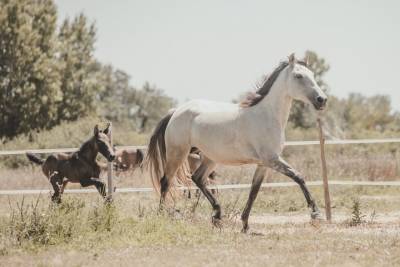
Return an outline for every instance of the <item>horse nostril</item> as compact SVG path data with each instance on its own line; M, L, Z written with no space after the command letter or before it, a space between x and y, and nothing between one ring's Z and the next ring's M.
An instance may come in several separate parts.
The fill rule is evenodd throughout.
M109 158L112 162L115 158L115 155L110 155Z
M316 100L318 101L316 102L320 102L318 103L322 104L326 102L326 99L324 97L320 96L318 96Z

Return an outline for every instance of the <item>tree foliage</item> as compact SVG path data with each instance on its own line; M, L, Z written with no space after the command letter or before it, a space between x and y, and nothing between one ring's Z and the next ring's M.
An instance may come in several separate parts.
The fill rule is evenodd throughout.
M61 87L62 98L57 104L57 122L64 121L70 121L87 115L96 110L95 101L95 97L100 87L98 76L98 69L93 55L96 32L94 24L89 25L85 16L81 13L71 21L67 18L62 24L58 34L58 43L57 47L60 67Z
M130 76L123 71L119 70L115 70L110 66L104 66L102 70L102 88L98 96L101 103L100 114L106 118L113 121L125 121L125 123L131 124L137 131L142 132L149 131L159 120L162 117L176 104L172 98L165 95L163 91L147 83L141 89L137 89L130 85Z
M314 52L310 51L306 51L304 59L308 61L308 66L314 73L316 81L323 91L329 95L327 109L324 113L325 129L326 134L333 138L358 137L361 133L374 131L382 132L387 130L396 131L400 131L400 124L396 123L400 120L399 113L393 113L389 96L377 95L368 97L361 94L351 93L347 98L341 99L329 94L329 87L325 81L324 76L330 68L326 61ZM289 120L292 127L297 128L307 129L315 126L316 120L316 113L312 107L301 102L295 100Z
M17 134L27 132L35 128L50 128L57 115L56 102L61 99L60 88L60 80L55 51L56 8L52 0L38 0L34 1L24 0L8 0L0 2L0 137L12 137Z
M149 130L151 126L163 116L175 103L170 97L165 96L161 90L147 84L141 90L131 87L129 75L120 70L116 70L111 66L104 66L94 58L94 48L96 37L96 30L94 24L89 23L85 15L81 14L72 19L65 19L57 29L57 13L54 1L50 0L5 0L0 2L0 138L4 140L12 138L17 135L27 133L33 130L47 129L66 121L73 121L86 116L99 114L111 120L120 121L126 121L141 131Z
M81 14L71 19L65 19L57 28L57 11L53 0L1 0L0 5L0 139L4 141L13 138L17 135L29 133L33 130L48 129L65 121L73 121L89 115L98 115L113 121L129 124L129 128L139 131L149 131L176 103L161 90L147 83L141 88L132 87L129 74L110 65L103 65L94 58L94 47L96 39L96 29L94 24L89 22L85 15ZM347 98L342 100L330 94L325 119L328 131L332 136L344 137L345 133L358 133L364 131L400 131L400 113L391 112L390 98L386 96L379 96L366 97L359 94L352 94ZM313 108L295 101L289 120L289 126L301 129L307 129L315 126L316 117ZM329 67L325 60L312 51L307 51L305 57L309 63L309 68L314 71L317 83L328 94L330 89L324 79Z

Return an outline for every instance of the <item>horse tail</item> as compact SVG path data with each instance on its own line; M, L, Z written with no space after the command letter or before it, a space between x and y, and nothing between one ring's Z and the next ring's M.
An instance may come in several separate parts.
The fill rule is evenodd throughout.
M34 163L38 165L43 165L44 161L45 160L41 159L35 155L31 153L28 153L27 151L26 155L29 160Z
M142 168L144 157L144 153L142 149L137 149L135 164L135 165L139 165L140 167L141 168Z
M166 160L165 132L169 122L173 114L173 111L167 114L157 125L150 139L147 151L146 158L146 167L149 169L152 183L155 190L159 193L161 185L160 184L160 180L165 170Z

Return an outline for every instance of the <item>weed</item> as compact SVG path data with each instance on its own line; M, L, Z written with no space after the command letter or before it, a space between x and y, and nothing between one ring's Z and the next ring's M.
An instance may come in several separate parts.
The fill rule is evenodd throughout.
M357 226L363 223L365 223L365 216L367 216L363 214L361 210L361 204L359 199L357 198L358 199L353 199L352 213L351 218L349 225L352 226Z

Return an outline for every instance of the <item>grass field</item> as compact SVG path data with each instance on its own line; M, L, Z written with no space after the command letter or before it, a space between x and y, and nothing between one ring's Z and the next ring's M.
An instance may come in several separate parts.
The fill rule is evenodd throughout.
M240 214L247 200L248 190L225 190L218 193L224 212L222 229L211 225L211 207L202 196L199 200L182 198L175 203L175 207L161 213L158 212L158 198L154 193L116 194L114 204L106 206L97 194L82 194L64 195L63 204L56 206L51 204L47 195L35 196L0 196L0 266L85 266L89 265L108 266L130 265L137 266L226 266L398 266L400 262L400 187L386 187L336 186L331 189L334 222L311 221L303 196L299 188L264 188L259 194L250 217L250 234L241 234ZM330 179L359 180L395 180L399 178L399 152L385 154L379 150L365 154L362 149L354 160L346 150L329 154ZM0 169L0 189L12 189L51 188L37 167L24 167L17 169ZM254 167L218 167L218 183L250 183ZM309 181L319 179L318 158L311 149L307 151L311 157L300 157L290 153L288 161L308 176ZM147 175L138 171L121 175L114 180L117 187L151 186ZM319 206L323 211L323 198L322 187L309 187ZM289 181L289 179L270 172L267 181ZM73 185L68 188L80 188Z

